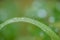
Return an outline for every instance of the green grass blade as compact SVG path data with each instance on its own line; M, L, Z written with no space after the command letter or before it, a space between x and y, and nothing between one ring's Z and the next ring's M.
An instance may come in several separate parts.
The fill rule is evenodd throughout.
M56 33L52 31L49 27L42 23L33 19L28 18L24 17L21 18L17 17L15 18L13 18L6 21L0 25L0 30L2 30L2 28L3 28L7 25L14 22L27 22L35 25L41 29L47 34L54 40L60 40L59 36L57 35L56 34Z

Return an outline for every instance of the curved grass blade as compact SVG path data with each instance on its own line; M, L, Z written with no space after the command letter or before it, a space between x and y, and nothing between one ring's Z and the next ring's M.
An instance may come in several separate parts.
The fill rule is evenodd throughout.
M60 40L59 36L57 35L56 34L56 33L52 31L49 27L42 23L33 19L28 18L24 17L21 18L17 17L15 18L13 18L6 21L0 25L0 30L2 30L2 28L3 28L7 25L11 23L18 22L27 22L35 25L40 28L47 34L54 40Z

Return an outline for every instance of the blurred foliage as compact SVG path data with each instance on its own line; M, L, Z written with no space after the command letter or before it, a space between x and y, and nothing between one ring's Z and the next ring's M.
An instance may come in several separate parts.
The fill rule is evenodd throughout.
M60 0L0 0L0 24L4 22L9 19L16 17L26 17L34 19L43 23L47 25L59 36L60 36ZM22 23L14 23L7 25L6 26L6 27L1 30L0 31L0 40L22 40L24 39L25 40L22 36L26 37L27 36L31 36L31 38L29 40L52 40L52 38L50 37L43 31L39 28L32 24L28 23L20 22ZM23 38L21 39L20 39L21 37ZM27 40L29 39L27 37Z

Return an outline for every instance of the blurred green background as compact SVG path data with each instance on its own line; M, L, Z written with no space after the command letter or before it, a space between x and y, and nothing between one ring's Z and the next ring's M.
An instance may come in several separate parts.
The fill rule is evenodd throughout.
M60 0L0 0L0 24L4 22L9 19L16 17L26 17L31 18L35 20L39 21L45 24L49 27L59 36L60 36ZM32 24L24 22L20 22L18 23L12 23L5 26L7 27L5 27L1 30L0 31L0 40L52 40L52 38L46 34L46 33L36 26Z

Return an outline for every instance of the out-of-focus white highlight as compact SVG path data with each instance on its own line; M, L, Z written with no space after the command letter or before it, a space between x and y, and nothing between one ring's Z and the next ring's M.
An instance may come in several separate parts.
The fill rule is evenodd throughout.
M40 9L37 14L39 16L37 17L43 18L47 17L47 13L45 9Z
M49 16L49 21L50 23L54 23L55 21L55 19L52 15L50 18Z

